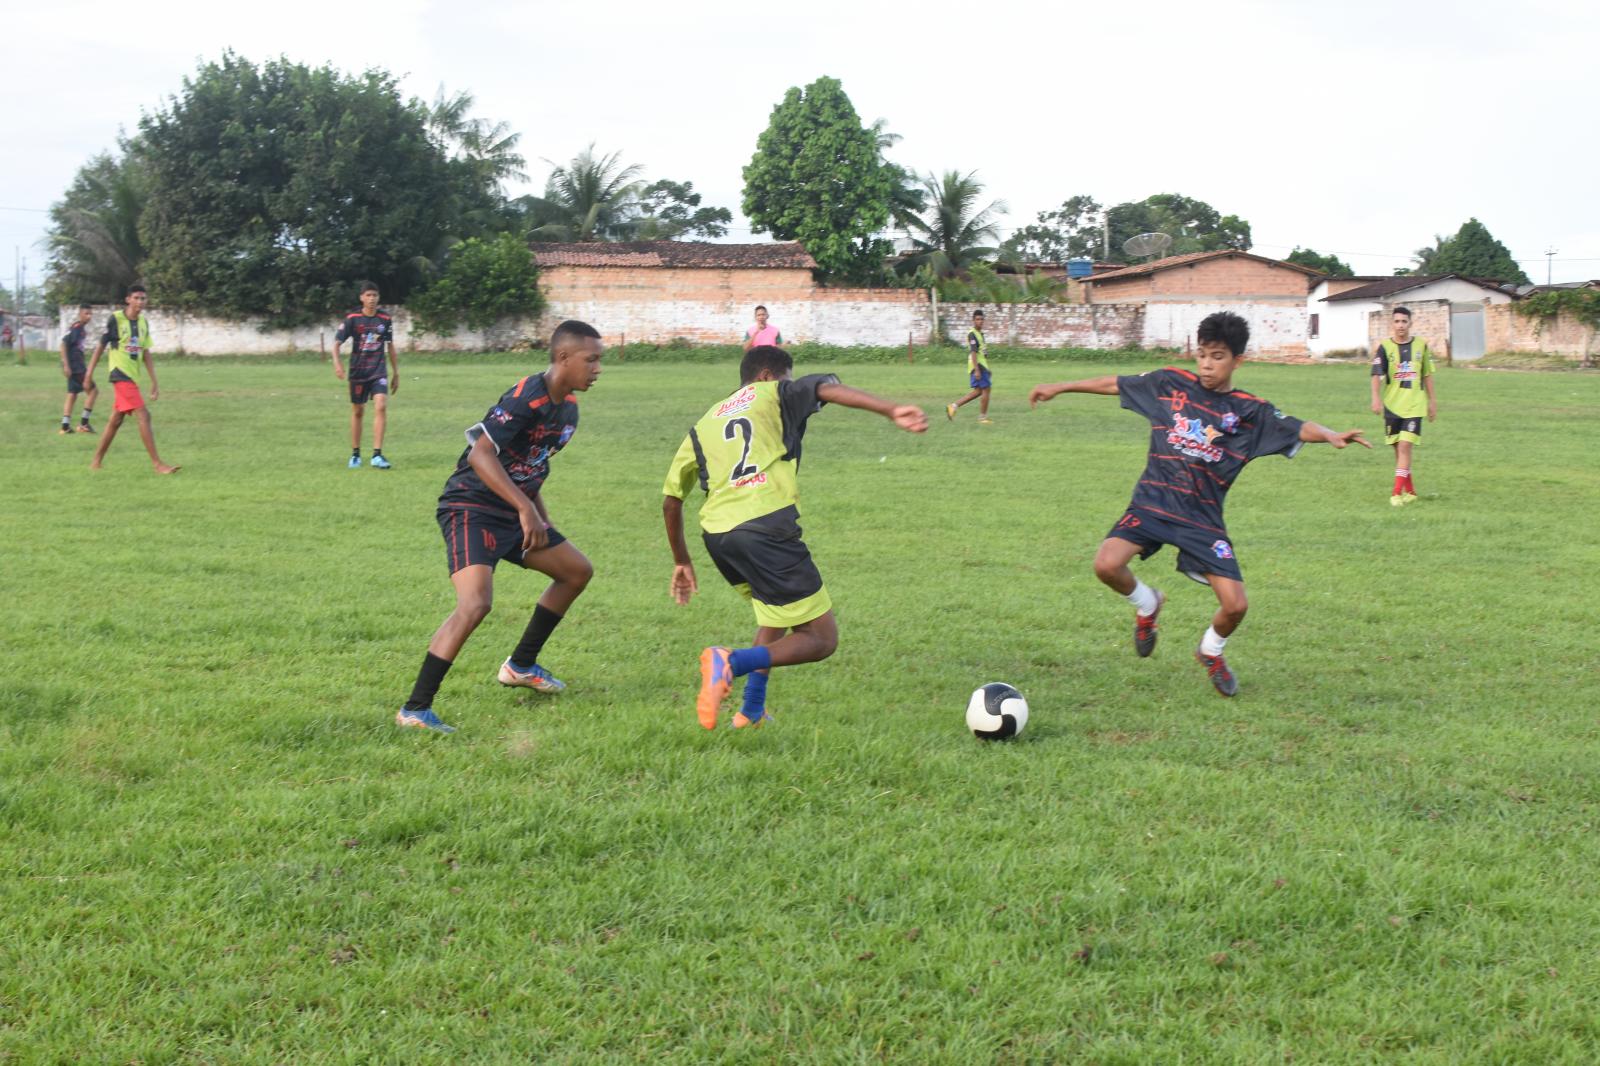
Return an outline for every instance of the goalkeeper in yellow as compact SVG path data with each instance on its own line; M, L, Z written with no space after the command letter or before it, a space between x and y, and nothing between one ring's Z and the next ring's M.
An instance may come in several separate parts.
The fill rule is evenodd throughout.
M711 406L692 428L675 454L664 485L663 516L674 565L669 591L678 604L686 604L699 588L683 527L684 499L696 484L708 494L699 514L704 543L714 564L727 581L752 601L758 627L752 646L734 650L721 646L707 647L700 656L701 681L696 710L701 727L714 730L734 677L747 676L742 709L732 717L735 729L759 724L766 715L766 685L770 668L819 661L834 653L839 638L831 601L803 540L799 524L797 474L807 419L828 402L878 413L908 432L924 433L928 420L917 406L898 404L841 384L833 374L816 374L792 380L792 357L780 347L755 346L743 356L740 389Z

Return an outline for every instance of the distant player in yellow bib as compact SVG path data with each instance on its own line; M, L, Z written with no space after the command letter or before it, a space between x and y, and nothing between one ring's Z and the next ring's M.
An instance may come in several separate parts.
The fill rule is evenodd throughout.
M766 685L769 668L820 661L836 650L838 636L831 601L801 536L797 482L802 440L809 417L829 403L876 412L909 432L924 433L928 420L918 407L896 403L841 384L833 374L816 374L792 380L792 356L776 346L755 346L742 359L740 389L713 405L692 427L672 461L664 485L663 515L674 562L670 594L684 605L699 588L683 528L684 499L696 484L708 495L699 515L706 550L724 579L752 601L758 627L753 646L734 650L720 646L707 647L700 656L702 683L696 707L701 726L713 729L734 677L747 676L742 710L732 717L735 729L760 723L766 715Z
M1437 417L1437 403L1434 388L1434 360L1426 339L1411 336L1412 312L1404 306L1395 308L1391 316L1391 338L1380 343L1373 356L1370 376L1373 413L1384 415L1385 441L1394 448L1396 459L1395 479L1390 501L1395 507L1409 504L1418 498L1411 474L1413 445L1420 441L1423 415L1431 422Z

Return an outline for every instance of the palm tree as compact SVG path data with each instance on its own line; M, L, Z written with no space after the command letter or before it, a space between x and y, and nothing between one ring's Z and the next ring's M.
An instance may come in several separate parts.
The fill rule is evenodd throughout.
M452 160L465 160L482 179L498 188L503 182L526 180L525 158L516 151L520 138L505 121L491 123L485 119L469 117L469 112L475 101L474 96L465 90L449 97L441 84L433 104L427 110L427 126Z
M892 185L889 203L891 223L894 229L910 234L917 222L922 211L926 210L926 195L913 173L902 167L885 159L882 163L892 172ZM902 140L902 136L887 129L887 119L877 118L870 127L881 159L884 151Z
M106 154L95 157L81 169L61 201L51 207L51 223L47 238L50 268L50 294L58 303L85 300L116 302L128 287L139 280L145 254L138 228L147 197L142 172L131 151L120 160Z
M637 164L622 167L619 152L597 157L592 143L565 165L554 164L543 197L525 196L519 201L530 218L529 234L535 241L572 242L623 239L630 235L635 203L641 192L639 177L643 168Z
M931 172L921 177L920 182L930 204L926 217L913 217L911 229L916 252L905 261L903 269L914 271L924 265L929 266L937 277L949 277L975 262L995 256L997 250L993 245L999 238L998 215L1006 213L1008 208L1004 201L997 200L980 209L977 205L985 189L974 171L964 174L951 170L938 177Z

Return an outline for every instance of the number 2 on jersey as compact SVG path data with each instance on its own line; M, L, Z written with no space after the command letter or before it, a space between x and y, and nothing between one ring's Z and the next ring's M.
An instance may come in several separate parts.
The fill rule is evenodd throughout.
M739 460L734 466L728 480L736 482L759 472L759 465L755 464L746 465L748 460L753 437L753 426L749 418L732 418L726 425L724 435L726 440L734 440L736 433L743 437L743 451Z

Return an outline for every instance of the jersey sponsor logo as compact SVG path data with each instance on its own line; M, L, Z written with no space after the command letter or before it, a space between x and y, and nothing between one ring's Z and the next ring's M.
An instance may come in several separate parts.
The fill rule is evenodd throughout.
M501 424L509 423L512 415L499 406L495 406L490 413L490 418Z
M1221 428L1224 433L1233 434L1238 427L1240 421L1239 416L1234 412L1230 411L1225 413L1221 421Z
M754 385L747 385L738 392L720 404L714 413L714 417L721 418L747 410L756 399L756 390Z
M1213 542L1212 549L1215 555L1220 559L1231 560L1235 557L1230 544L1225 540L1220 539Z
M1167 443L1180 453L1189 457L1202 459L1208 462L1217 462L1223 458L1223 450L1211 442L1223 435L1221 431L1199 419L1190 418L1177 413L1167 436Z
M766 472L759 472L732 482L732 488L740 488L765 484L768 480L768 476Z

